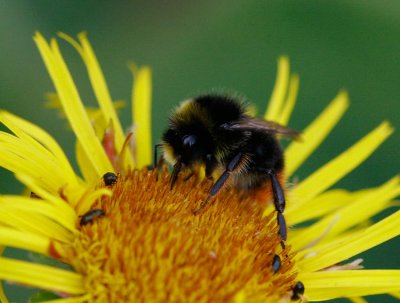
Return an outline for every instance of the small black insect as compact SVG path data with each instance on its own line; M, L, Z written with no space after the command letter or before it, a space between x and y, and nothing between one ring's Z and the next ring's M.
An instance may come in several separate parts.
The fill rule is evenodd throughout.
M180 171L186 169L192 172L198 164L205 166L206 176L211 177L215 171L222 172L211 188L207 198L193 213L197 214L208 205L211 198L215 196L224 185L228 183L239 189L250 191L265 191L267 183L272 187L273 199L277 215L277 221L279 225L279 234L283 242L287 237L287 231L286 222L283 214L285 207L285 195L282 187L284 162L282 149L276 137L278 135L288 136L293 138L298 136L297 132L274 122L250 116L242 102L233 97L211 94L196 97L183 102L172 114L169 119L169 126L162 136L162 143L157 145L155 151L155 166L157 162L157 147L161 147L163 152L163 158L173 166L173 170L170 181L172 187L176 181Z
M112 185L116 183L118 178L115 174L111 172L108 172L103 175L103 180L106 186L108 186Z
M80 225L81 226L83 226L93 222L94 219L97 218L105 216L105 212L101 209L91 209L83 215L81 216Z
M281 257L280 259L279 255L275 255L273 258L272 264L273 272L275 273L279 271L281 267Z
M300 281L294 285L293 289L293 294L291 298L292 301L299 300L304 293L305 292L305 288L304 284Z

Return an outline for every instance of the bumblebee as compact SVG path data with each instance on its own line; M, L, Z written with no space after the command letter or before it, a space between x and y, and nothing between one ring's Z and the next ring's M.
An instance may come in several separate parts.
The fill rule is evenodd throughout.
M297 132L273 122L250 116L243 102L234 97L215 94L206 94L185 101L169 116L169 125L162 137L162 143L158 145L163 150L163 158L173 166L170 182L172 186L176 182L179 172L187 169L193 172L199 164L205 167L206 176L210 178L216 170L221 171L220 176L211 187L207 198L193 213L197 214L206 207L211 198L215 196L224 185L228 183L235 188L247 191L257 191L268 186L272 187L280 237L285 242L287 230L283 214L285 207L285 196L281 183L284 164L283 152L276 136L280 135L292 137L297 137ZM154 158L157 158L157 145Z

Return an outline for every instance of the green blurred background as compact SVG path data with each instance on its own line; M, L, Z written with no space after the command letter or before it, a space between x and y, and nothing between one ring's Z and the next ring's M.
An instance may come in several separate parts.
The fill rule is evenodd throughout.
M274 83L277 57L282 54L290 55L293 70L299 73L301 78L299 101L289 126L301 130L325 107L341 88L346 88L350 94L351 108L327 140L296 175L301 179L334 156L338 154L385 119L390 120L396 128L400 128L400 92L399 88L400 60L400 1L248 1L244 0L200 1L53 1L0 1L0 106L40 125L56 137L72 159L74 137L54 113L44 108L44 94L54 89L31 37L37 29L48 38L60 31L73 35L83 30L87 31L101 63L114 100L130 100L131 76L126 63L132 59L137 63L151 65L153 70L154 96L153 114L154 120L153 139L157 141L167 120L168 111L181 100L198 93L217 88L224 88L240 92L245 95L262 109L271 92ZM336 185L352 189L379 185L400 171L399 134L398 130L367 162ZM400 239L395 239L362 255L368 268L400 268ZM89 87L85 70L77 55L69 45L61 43L63 52L73 71L86 104L94 104L93 94ZM22 188L8 172L0 171L0 193L18 193ZM16 302L25 302L24 295L17 287L8 286L8 290ZM370 302L397 302L397 300L384 296L368 298ZM129 123L129 110L121 113L125 126Z

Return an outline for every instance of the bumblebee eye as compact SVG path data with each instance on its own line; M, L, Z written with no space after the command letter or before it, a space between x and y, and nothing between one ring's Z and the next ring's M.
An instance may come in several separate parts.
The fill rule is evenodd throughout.
M185 135L184 137L183 135L182 141L184 146L190 147L194 145L195 144L197 139L195 135Z

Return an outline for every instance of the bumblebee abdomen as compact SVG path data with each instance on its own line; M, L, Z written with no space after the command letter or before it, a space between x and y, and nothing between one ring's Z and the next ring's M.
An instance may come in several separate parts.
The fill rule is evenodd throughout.
M261 188L269 182L269 178L268 175L253 170L247 170L247 171L234 175L232 179L232 184L234 188L245 190L255 190Z
M245 159L243 166L239 169L237 173L233 175L232 184L235 188L247 190L258 189L265 186L270 180L270 176L265 172L269 170L279 173L283 170L284 164L283 152L278 141L274 136L260 132L253 131L243 144L234 149L231 149L229 154L221 161L226 165L229 163L229 159L233 158L236 154L241 153L244 155Z
M252 170L267 169L271 169L275 171L282 171L284 164L283 152L278 140L274 136L260 132L253 132L247 142L245 149L251 156L251 160L249 164L249 169Z

